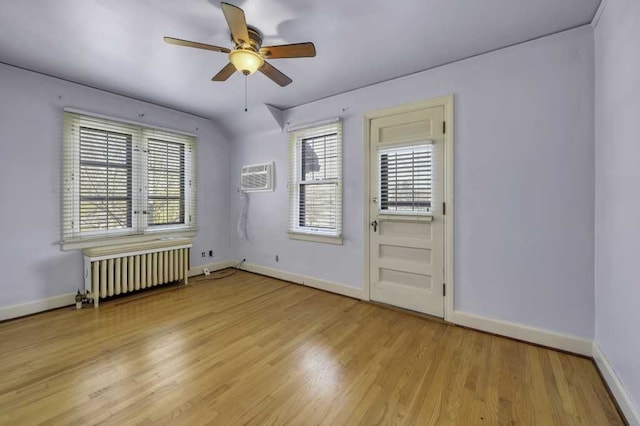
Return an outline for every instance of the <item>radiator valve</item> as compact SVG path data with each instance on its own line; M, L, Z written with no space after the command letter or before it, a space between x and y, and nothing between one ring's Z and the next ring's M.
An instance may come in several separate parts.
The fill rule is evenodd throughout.
M91 303L93 302L93 298L91 297L91 293L87 292L81 293L79 289L76 294L75 299L76 309L82 309L83 305L83 303Z
M75 298L76 309L82 309L82 305L83 297L79 290L78 290L76 295Z

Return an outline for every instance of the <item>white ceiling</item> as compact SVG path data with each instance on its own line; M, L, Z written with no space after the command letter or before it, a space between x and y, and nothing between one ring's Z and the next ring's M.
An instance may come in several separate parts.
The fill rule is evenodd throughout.
M265 34L264 45L310 41L316 44L317 58L277 59L270 62L294 80L292 84L283 89L259 73L248 79L250 106L266 103L284 108L426 69L591 22L600 0L229 0L244 9L249 24L256 26ZM0 61L91 86L212 118L244 110L244 77L237 73L223 84L209 81L228 61L225 54L164 44L164 35L231 47L227 27L218 2L211 0L7 0L0 3Z

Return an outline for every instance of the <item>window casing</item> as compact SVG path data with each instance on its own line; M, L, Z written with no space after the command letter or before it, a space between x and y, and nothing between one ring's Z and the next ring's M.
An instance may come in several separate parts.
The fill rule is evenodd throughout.
M61 242L63 249L67 249L112 243L117 238L168 233L195 232L196 225L195 138L184 135L151 128L147 128L91 116L64 112L62 223Z
M314 236L331 239L341 241L342 233L342 126L340 120L334 120L321 126L306 128L290 132L289 195L290 209L289 234L293 239L302 236Z

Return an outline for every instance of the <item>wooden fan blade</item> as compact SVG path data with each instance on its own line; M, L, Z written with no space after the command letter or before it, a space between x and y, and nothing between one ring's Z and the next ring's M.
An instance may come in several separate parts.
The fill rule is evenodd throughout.
M264 61L263 65L259 69L260 71L276 83L283 87L289 85L287 84L293 83L291 79L280 71L268 63L269 62Z
M243 45L250 42L244 11L242 9L228 3L221 2L221 7L229 27L234 42L239 45Z
M212 81L226 81L230 76L234 74L236 70L235 66L231 63L228 63L223 69L212 78Z
M259 54L268 59L285 58L310 57L316 57L315 45L311 42L307 42L305 43L300 43L272 46L262 47L259 52Z
M164 37L164 41L167 43L176 45L189 47L202 49L219 52L225 53L229 53L230 51L229 49L222 47L211 45L190 41L169 37Z

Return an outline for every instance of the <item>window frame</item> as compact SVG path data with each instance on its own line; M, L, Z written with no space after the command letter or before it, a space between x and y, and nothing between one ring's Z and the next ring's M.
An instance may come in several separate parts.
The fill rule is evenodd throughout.
M333 119L320 124L289 130L289 214L288 235L290 239L294 239L341 245L343 241L342 217L343 205L343 194L342 147L343 143L342 132L342 123L340 119ZM336 140L336 177L311 181L305 181L302 177L304 167L303 152L305 141L335 135ZM335 185L335 213L335 228L325 228L317 226L306 226L301 224L304 219L301 214L302 198L305 189L313 185Z
M62 217L60 246L63 251L118 244L149 241L161 237L194 237L197 231L196 210L197 190L195 168L197 140L195 136L182 133L176 131L150 127L97 115L91 115L73 110L65 110L64 115L62 180L62 194L61 201ZM81 128L125 134L130 137L131 148L131 226L127 228L85 231L81 231L80 199L81 166L80 149L81 145L79 132ZM182 144L184 148L183 166L184 170L182 187L184 210L184 223L149 225L147 211L149 199L148 194L148 140ZM77 130L78 136L70 136ZM112 130L111 125L119 130Z

